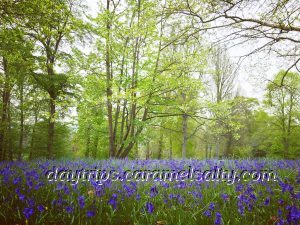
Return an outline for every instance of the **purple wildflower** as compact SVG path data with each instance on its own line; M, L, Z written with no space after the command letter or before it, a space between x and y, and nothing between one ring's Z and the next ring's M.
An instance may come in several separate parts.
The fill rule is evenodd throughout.
M211 217L211 211L209 210L205 210L203 214L207 217Z
M87 211L86 216L89 218L94 217L96 214L96 212L94 211Z
M213 211L215 207L215 205L212 201L212 203L210 203L209 208L209 210Z
M39 212L43 212L45 209L46 208L42 205L40 205L36 208L38 208Z
M66 206L65 211L66 209L66 212L70 214L74 211L73 207L69 206Z
M108 200L108 204L112 206L113 209L115 210L117 206L117 194L112 194L111 198Z
M147 202L145 206L146 210L149 214L152 214L154 210L154 207L152 203L148 202Z
M267 206L269 205L270 201L270 197L267 197L264 202L264 205Z
M158 193L157 187L156 186L152 186L154 187L151 187L150 192L150 196L151 198L155 197Z
M78 199L78 203L80 207L80 208L84 208L85 202L84 196L80 196Z
M23 212L24 215L26 219L29 219L31 215L32 216L34 214L34 210L31 208L25 208Z
M216 225L221 225L222 223L222 217L220 213L218 212L216 212L216 215L214 223Z

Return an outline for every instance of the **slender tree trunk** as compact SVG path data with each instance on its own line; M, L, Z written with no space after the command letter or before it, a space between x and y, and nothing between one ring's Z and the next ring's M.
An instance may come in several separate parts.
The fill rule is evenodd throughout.
M93 148L92 157L95 159L97 156L98 142L98 136L94 139L93 144Z
M110 18L108 18L106 24L107 33L106 36L106 87L107 107L108 122L109 136L109 156L114 158L115 154L115 145L114 136L113 119L112 98L112 85L111 56L110 36L111 34L111 23ZM110 0L107 0L106 8L107 12L110 12Z
M48 159L52 159L53 157L54 133L55 131L55 123L56 103L56 96L57 98L54 82L55 84L54 75L55 75L54 71L54 67L55 59L53 55L52 56L50 52L47 52L47 72L49 77L49 81L50 85L47 91L48 91L49 97L49 110L48 129L48 136L47 149Z
M158 146L158 159L161 159L162 158L163 144L163 135L161 130L160 135Z
M292 92L290 95L290 101L288 117L287 126L287 133L284 143L284 148L285 156L288 157L289 157L289 150L290 142L291 130L292 118L292 114L294 103L294 95Z
M216 139L215 152L215 158L216 156L218 160L220 157L220 138L218 135Z
M135 158L138 159L139 157L139 152L138 145L138 141L136 141L135 148Z
M29 156L29 160L33 159L34 141L35 143L35 134L36 126L38 118L36 117L38 117L36 111L35 113L34 122L33 127L31 140L30 149Z
M24 98L24 81L22 76L21 80L20 91L20 130L19 143L18 160L21 160L23 152L23 148L24 130Z
M209 158L208 157L208 144L206 144L205 147L205 159Z
M8 115L8 133L9 137L8 144L8 159L11 161L13 161L13 140L11 136L12 136L12 132L11 119L11 111L9 110ZM10 101L9 103L9 109L10 109Z
M9 106L10 98L10 83L9 79L10 79L8 68L8 62L6 58L4 56L3 58L3 67L5 76L4 87L2 95L2 111L1 115L0 134L0 160L2 160L6 159L6 139L8 123L7 119L8 119Z
M91 143L90 138L90 133L91 127L89 126L87 130L87 139L85 153L85 157L89 157L90 155L90 141Z
M287 158L288 156L289 142L287 137L284 137L283 140L284 153L284 157Z
M169 140L170 142L170 146L169 155L169 159L172 159L173 155L172 157L173 153L173 145L171 137Z
M232 136L230 133L227 137L226 149L225 152L225 157L230 157L232 154L232 148L231 150L232 142Z
M49 159L53 158L53 147L54 141L55 123L55 115L56 109L55 100L50 96L49 106L50 114L48 125L48 142L47 147L48 157Z
M182 117L182 129L183 135L182 139L183 137L182 144L182 158L186 158L186 154L187 138L187 118L188 118L187 114L184 114Z
M150 141L148 141L146 145L146 159L149 159L150 157Z

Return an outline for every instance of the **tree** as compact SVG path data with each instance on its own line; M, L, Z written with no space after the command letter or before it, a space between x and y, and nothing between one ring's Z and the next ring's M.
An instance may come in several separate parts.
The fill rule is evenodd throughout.
M286 74L293 68L299 71L300 56L299 47L299 34L300 30L299 23L299 2L296 0L275 0L259 1L237 0L230 1L226 0L214 0L208 1L192 0L188 0L183 4L176 4L174 12L197 18L199 24L195 29L194 33L211 29L219 29L225 31L221 38L216 42L221 43L232 41L235 45L245 43L254 44L261 40L260 45L243 56L245 57L255 53L264 51L269 52L273 52L278 56L288 60L290 64L287 68L285 74L282 78L281 85L282 85Z
M232 98L235 86L235 82L237 75L237 68L230 60L226 49L219 46L212 49L211 53L211 57L210 61L212 69L211 74L212 75L213 87L212 89L214 93L212 93L213 97L213 101L217 104L219 104L224 101ZM217 157L221 156L220 155L220 141L222 134L216 134L215 147L215 152ZM222 122L217 116L216 118L218 127L222 127ZM230 143L232 138L231 135L228 135L228 143ZM228 145L226 149L229 149Z
M265 103L270 109L274 116L275 121L274 122L276 129L280 131L280 134L282 146L282 153L284 157L289 157L290 153L291 143L291 138L296 130L295 129L299 124L297 117L299 113L300 107L300 78L298 73L294 73L290 72L286 75L285 71L280 71L275 77L272 83L269 84L267 88L267 93ZM284 86L281 85L282 76L286 76Z
M67 93L68 81L66 74L56 72L61 64L63 64L68 52L64 51L67 46L63 44L73 39L72 34L75 30L75 23L79 25L75 14L78 9L78 1L74 0L54 1L31 1L27 2L27 8L24 9L25 19L25 24L20 24L23 28L26 35L28 35L35 43L35 54L38 54L37 61L38 63L36 71L32 71L35 81L49 94L49 107L48 130L48 137L47 152L49 158L54 157L53 153L53 149L55 126L55 120L57 120L57 103L61 95Z
M16 28L12 28L8 25L3 27L5 28L0 31L0 38L1 42L0 46L1 66L1 84L3 82L3 86L1 85L1 94L2 98L1 107L0 140L0 159L6 159L9 153L12 160L12 149L9 149L9 133L11 130L11 108L12 94L12 90L18 85L17 91L21 90L20 91L20 95L18 96L21 101L21 106L23 103L23 97L24 83L28 76L29 71L32 65L32 61L30 59L30 55L33 47L31 42L26 39L23 34L22 30ZM23 149L23 134L20 134L19 149L19 154L18 158L20 159ZM20 124L21 130L24 130L24 116L23 112L21 112Z

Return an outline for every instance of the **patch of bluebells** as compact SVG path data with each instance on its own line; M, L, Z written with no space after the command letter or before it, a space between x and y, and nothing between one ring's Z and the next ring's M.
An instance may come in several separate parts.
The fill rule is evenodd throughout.
M147 202L145 205L145 209L148 214L152 214L154 211L154 206L151 202Z
M300 224L300 195L299 191L300 177L300 161L278 160L280 161L254 160L225 160L221 161L209 160L205 161L191 160L140 160L132 161L126 160L107 160L86 162L82 161L38 161L29 163L23 162L0 162L0 187L1 195L0 204L4 210L0 216L0 224L4 223L4 215L15 224L20 224L19 216L14 212L18 211L23 220L28 220L30 225L38 221L42 224L48 222L43 219L47 216L58 223L61 219L58 215L71 222L72 218L78 218L78 211L84 220L90 220L96 223L108 213L112 213L117 218L121 220L128 217L128 221L139 221L135 218L130 218L131 215L140 216L141 224L145 216L153 225L162 215L169 214L178 218L181 212L180 218L197 218L196 224L212 224L218 225L227 224L230 218L230 224L238 224L242 221L247 224L247 218L263 207L263 210L258 213L263 216L262 224L289 224L293 225ZM180 171L190 165L199 170L212 169L222 165L230 169L244 169L248 170L270 168L279 168L283 170L295 171L293 178L289 178L275 182L243 182L230 186L225 183L195 182L180 181L176 182L162 181L146 182L122 181L118 182L106 181L101 185L94 181L72 185L68 182L48 182L45 178L46 171L52 169L54 165L63 169L93 168L97 166L108 170L112 169L123 172L127 169L139 169L143 168L154 169L160 168ZM99 224L109 224L108 220ZM135 209L135 214L131 212Z

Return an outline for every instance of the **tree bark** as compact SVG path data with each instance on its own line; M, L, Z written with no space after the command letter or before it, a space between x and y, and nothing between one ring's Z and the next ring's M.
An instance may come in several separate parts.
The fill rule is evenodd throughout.
M10 79L8 68L8 62L6 58L4 56L3 59L3 66L5 78L4 85L4 87L2 95L2 109L1 118L0 137L0 158L1 160L5 160L6 158L6 139L8 123L8 114L9 110L10 94L10 83L9 79Z
M170 146L169 155L169 159L172 159L173 155L173 145L171 137L169 141L170 141Z
M232 148L231 150L232 142L232 135L230 134L227 135L227 140L225 153L225 157L230 157L232 154Z
M111 63L111 58L110 49L111 51L110 42L110 35L111 25L110 18L108 18L106 24L107 33L106 36L106 87L106 91L107 103L106 101L107 107L108 122L109 136L109 157L114 157L115 155L115 145L114 136L113 119L112 98L112 84ZM110 0L107 0L106 8L107 12L110 12Z
M23 152L23 148L24 130L24 81L22 76L20 86L20 130L19 143L18 160L21 160Z
M163 144L163 136L162 132L160 132L160 136L158 146L158 159L161 159L162 158Z
M53 157L54 133L55 131L55 123L56 103L56 96L57 98L55 87L55 82L54 75L55 77L54 68L55 57L50 53L52 52L47 51L47 71L49 78L49 87L47 91L49 95L49 111L48 128L48 132L47 151L47 155L48 159L52 159Z
M9 137L8 144L8 159L11 161L13 161L13 140L11 136L12 135L12 131L11 116L10 105L10 101L9 104L8 119L8 133Z
M183 135L182 139L183 137L182 142L182 158L186 158L186 154L187 138L187 118L188 118L187 114L183 114L182 119L182 129Z
M49 159L53 158L53 146L54 142L55 122L55 115L56 109L55 100L50 96L49 106L50 114L48 125L48 140L47 149L48 157Z
M36 126L38 118L37 112L35 112L34 122L33 127L31 140L30 149L29 155L29 159L30 161L33 157L33 151L34 147L35 135Z
M91 127L89 126L87 130L87 140L86 144L85 157L89 157L90 155L90 133Z
M148 141L146 145L146 159L149 159L150 157L150 142Z

